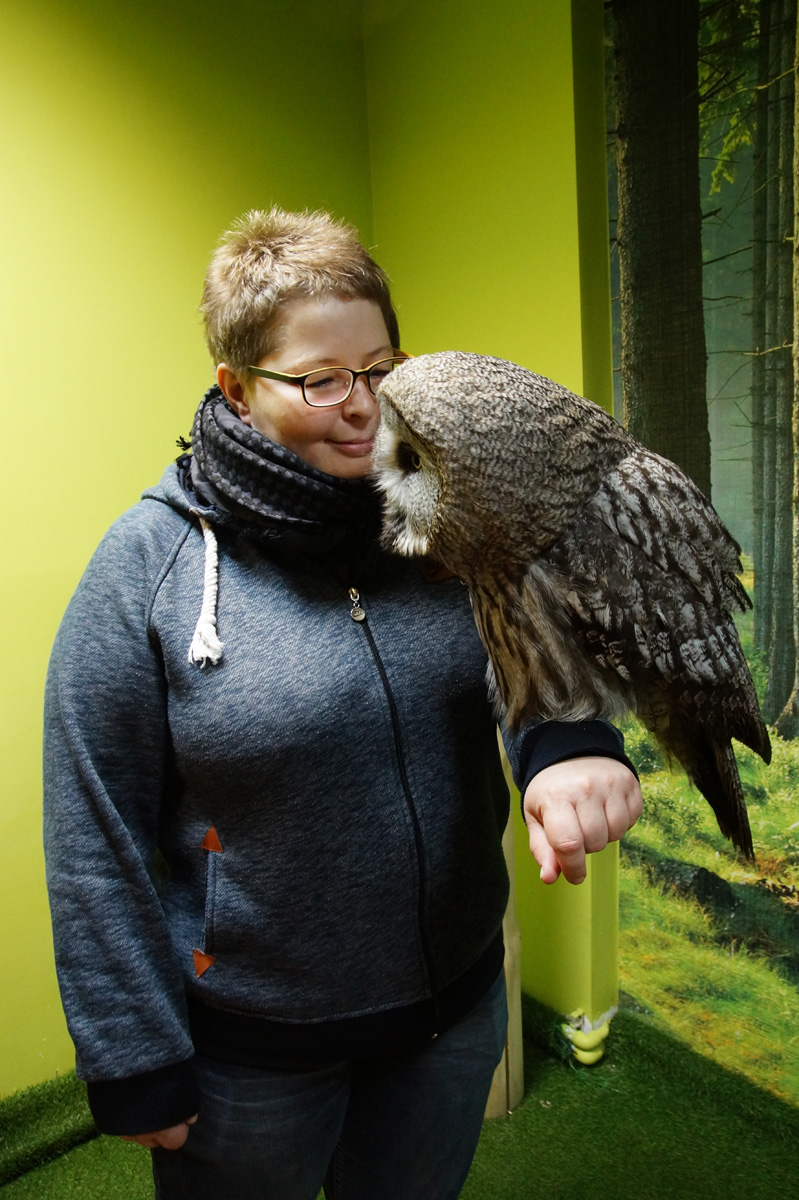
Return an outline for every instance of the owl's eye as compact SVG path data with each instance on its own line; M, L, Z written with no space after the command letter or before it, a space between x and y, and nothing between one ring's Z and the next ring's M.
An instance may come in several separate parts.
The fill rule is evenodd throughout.
M399 442L397 448L397 457L400 468L407 473L414 472L420 470L422 465L420 456L405 442Z

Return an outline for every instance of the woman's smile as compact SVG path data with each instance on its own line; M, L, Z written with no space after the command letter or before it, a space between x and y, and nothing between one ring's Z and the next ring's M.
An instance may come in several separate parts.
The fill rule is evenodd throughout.
M242 421L293 452L309 464L329 474L345 478L364 477L371 468L372 450L380 416L377 402L364 376L359 376L347 400L331 407L313 407L305 402L301 389L296 384L236 373L223 362L216 373L221 388ZM328 296L321 298L295 298L284 303L273 328L276 348L254 365L286 374L298 374L332 366L343 366L358 371L394 353L382 312L376 303L363 299L349 300Z

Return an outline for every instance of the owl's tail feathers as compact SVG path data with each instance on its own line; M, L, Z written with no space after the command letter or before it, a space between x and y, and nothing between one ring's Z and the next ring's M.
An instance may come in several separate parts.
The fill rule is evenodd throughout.
M772 749L768 730L760 712L754 684L739 646L739 671L723 686L704 694L705 720L709 735L722 743L734 738L760 756L767 765L771 761Z
M712 742L709 738L704 738L706 745L704 752L697 755L692 780L713 808L720 830L747 859L751 860L755 858L752 838L744 796L736 759L731 743Z
M771 762L772 752L772 747L767 727L757 711L753 716L750 712L748 721L742 729L735 728L731 730L732 735L753 751L759 755L767 765Z
M754 860L754 848L743 791L735 755L730 741L715 741L703 727L687 721L683 724L672 719L667 731L660 729L656 734L669 755L680 761L691 781L703 795L712 808L721 831L746 858Z

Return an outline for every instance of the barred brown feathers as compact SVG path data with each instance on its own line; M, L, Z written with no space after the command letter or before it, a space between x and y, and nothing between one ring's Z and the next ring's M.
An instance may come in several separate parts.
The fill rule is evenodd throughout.
M739 579L740 550L709 502L677 466L645 449L602 409L553 382L502 359L449 351L413 359L391 374L378 390L382 416L376 447L376 478L385 495L384 543L402 554L432 556L469 585L478 629L488 652L498 705L512 729L534 716L563 720L615 718L632 708L709 801L723 833L748 857L753 857L751 834L731 739L736 738L769 761L770 744L731 614L750 605Z

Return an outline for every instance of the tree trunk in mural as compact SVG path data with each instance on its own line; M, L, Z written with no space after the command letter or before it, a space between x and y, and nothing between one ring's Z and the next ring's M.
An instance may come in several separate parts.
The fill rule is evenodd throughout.
M771 581L773 557L773 455L773 418L769 420L766 392L766 350L768 258L767 206L769 145L774 123L769 121L770 108L768 82L772 77L771 0L761 0L759 7L759 44L754 143L752 306L752 363L751 397L753 496L753 553L755 588L754 638L756 650L768 654L768 638L771 625Z
M677 462L709 496L711 483L706 394L706 355L703 312L697 58L699 0L612 0L615 29L616 151L618 178L618 246L621 278L623 417L630 431L651 449Z
M793 75L794 97L793 191L793 235L792 256L793 324L792 364L793 374L792 421L794 478L793 501L793 543L792 547L794 647L799 649L799 29L797 29ZM784 738L799 738L799 655L795 654L795 675L791 694L777 722L777 729Z
M771 655L774 624L774 544L777 504L776 476L777 440L776 415L776 359L778 313L777 296L779 217L779 179L780 135L778 78L781 59L781 37L782 10L787 0L772 0L770 26L766 32L769 44L769 75L761 84L767 95L766 142L765 224L766 276L763 296L765 340L763 351L763 425L764 429L763 482L763 556L762 572L767 592L764 601L762 650L768 661Z
M795 672L792 550L794 472L792 426L794 394L793 365L791 350L793 338L793 258L792 253L794 220L793 183L793 134L794 112L793 66L796 7L795 0L783 0L782 20L778 32L780 48L779 71L773 85L778 148L775 184L771 190L776 217L776 229L773 243L774 259L774 328L767 374L772 376L774 424L774 533L771 625L769 639L769 683L764 704L765 717L773 722L782 711L791 693Z

